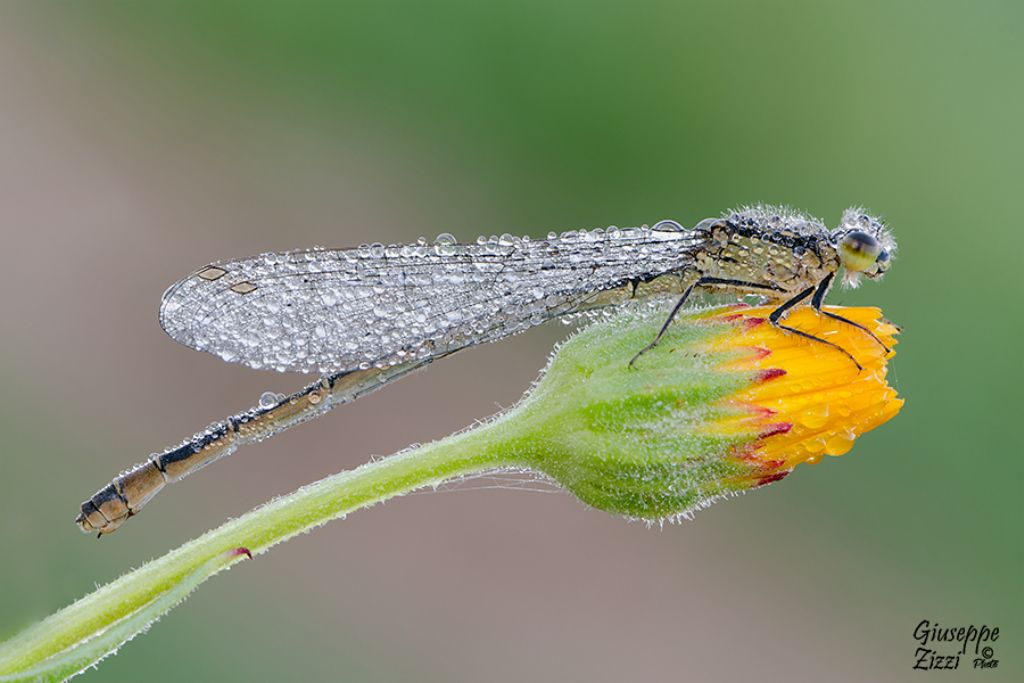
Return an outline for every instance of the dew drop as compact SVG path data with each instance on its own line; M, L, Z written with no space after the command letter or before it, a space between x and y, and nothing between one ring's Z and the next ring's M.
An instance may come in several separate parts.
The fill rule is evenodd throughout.
M262 409L268 409L274 406L278 400L278 396L275 392L267 391L262 393L259 399L259 407Z
M824 426L828 422L829 414L829 408L827 404L818 404L810 407L803 412L800 417L800 421L802 425L810 429L818 429Z
M804 442L804 449L809 453L813 455L820 455L825 449L825 441L822 437L817 437Z
M850 430L831 436L828 440L825 447L825 451L828 455L839 456L848 452L852 447L855 441L856 437L855 433Z

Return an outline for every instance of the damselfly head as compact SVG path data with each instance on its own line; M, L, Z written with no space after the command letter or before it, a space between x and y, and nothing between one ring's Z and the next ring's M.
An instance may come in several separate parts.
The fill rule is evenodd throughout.
M870 279L880 278L887 270L896 247L894 239L881 220L868 214L862 208L854 207L845 211L840 225L830 234L844 271L843 283L853 288L858 286L862 275Z

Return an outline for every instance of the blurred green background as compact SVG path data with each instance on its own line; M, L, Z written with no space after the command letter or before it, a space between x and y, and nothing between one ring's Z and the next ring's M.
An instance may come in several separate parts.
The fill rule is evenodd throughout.
M274 495L379 455L446 434L517 400L565 329L556 325L454 358L205 471L154 502L141 519L101 543L80 535L72 522L78 503L120 469L253 402L263 390L292 391L304 379L250 371L177 346L162 334L155 315L162 289L206 261L295 247L405 241L446 231L459 237L648 223L670 216L688 225L743 202L786 202L835 223L844 207L861 203L888 218L901 247L886 281L831 296L832 303L880 305L904 330L892 378L908 402L899 418L861 440L852 452L658 532L586 508L567 495L477 490L408 497L331 525L217 579L84 681L268 680L431 681L695 680L898 681L911 679L917 622L999 625L998 670L952 675L1019 681L1024 658L1021 520L1019 265L1024 246L1019 195L1024 168L1023 5L1012 2L528 2L5 3L0 8L0 320L0 494L0 639L125 571Z

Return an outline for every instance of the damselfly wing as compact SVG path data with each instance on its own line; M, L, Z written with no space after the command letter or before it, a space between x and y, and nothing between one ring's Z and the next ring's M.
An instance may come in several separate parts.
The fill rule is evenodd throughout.
M524 330L556 316L603 302L600 294L633 282L647 282L670 273L677 282L667 288L679 291L680 275L689 271L704 236L700 232L675 229L634 229L573 232L541 240L506 237L466 245L442 241L399 246L370 245L355 249L298 251L223 262L209 266L173 285L164 296L160 321L169 335L180 343L253 368L324 374L386 366L443 355L467 346L489 342Z

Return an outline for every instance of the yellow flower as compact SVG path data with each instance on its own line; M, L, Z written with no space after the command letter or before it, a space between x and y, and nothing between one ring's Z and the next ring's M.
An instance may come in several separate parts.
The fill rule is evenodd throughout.
M755 432L759 437L736 448L735 455L764 467L760 485L784 478L798 463L819 463L823 455L840 456L850 451L857 437L883 424L898 413L904 402L886 382L887 362L894 354L862 330L804 307L790 313L785 324L841 346L857 359L861 369L840 351L771 326L767 320L771 307L738 307L708 316L711 321L730 320L742 325L742 332L723 335L709 343L711 349L737 351L741 356L724 364L727 369L738 372L757 371L759 381L728 396L722 402L737 409L736 414L708 426L710 432L736 435ZM878 308L823 307L828 311L866 327L891 350L899 328L882 319Z

